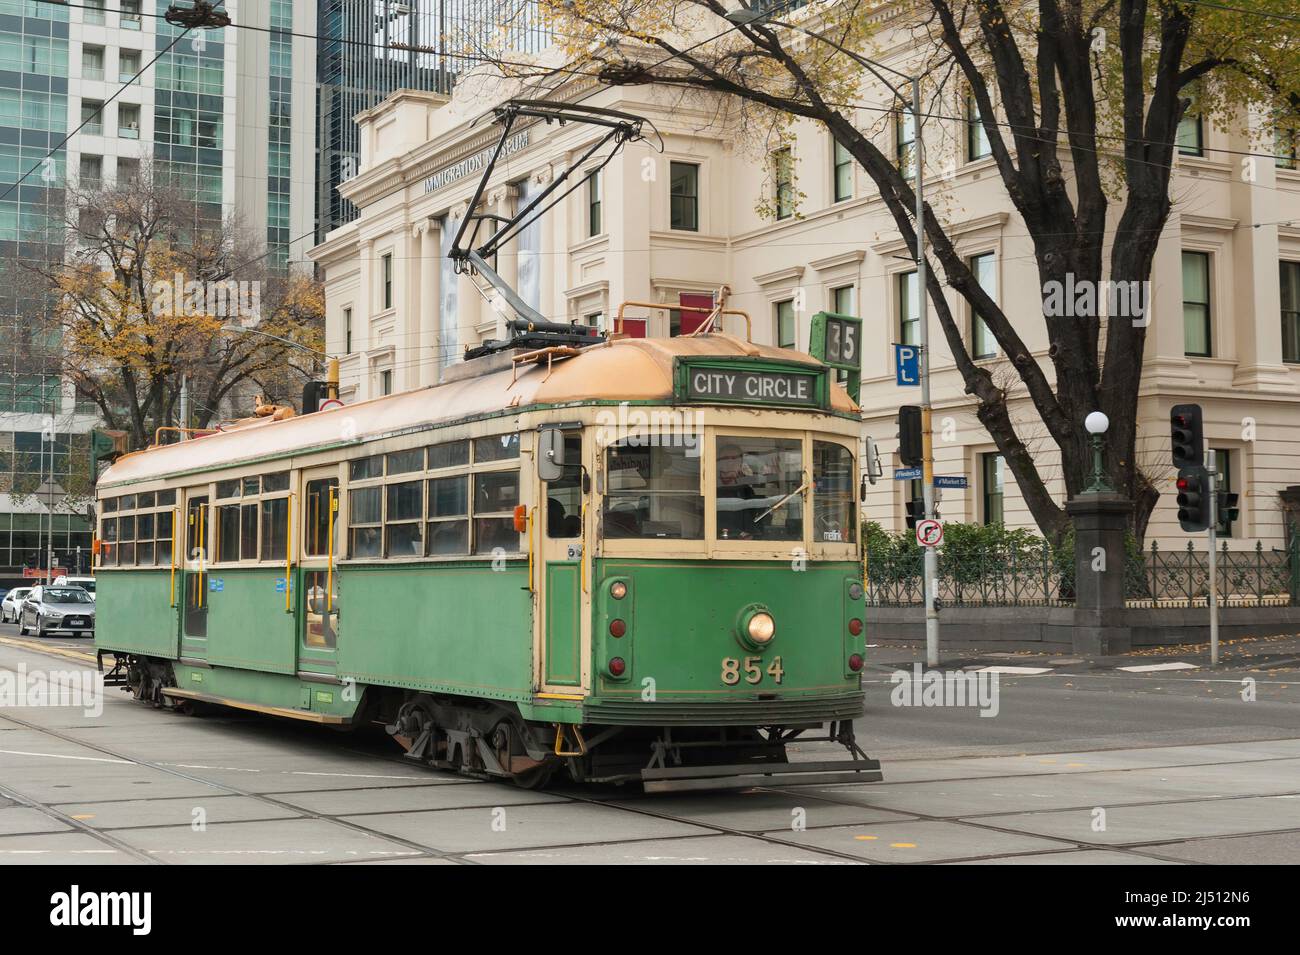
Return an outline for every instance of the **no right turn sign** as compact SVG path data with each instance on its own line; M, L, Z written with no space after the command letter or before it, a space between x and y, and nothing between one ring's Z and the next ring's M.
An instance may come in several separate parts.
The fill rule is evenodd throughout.
M924 547L934 547L941 543L943 536L942 524L936 519L925 519L917 522L915 533L918 544Z

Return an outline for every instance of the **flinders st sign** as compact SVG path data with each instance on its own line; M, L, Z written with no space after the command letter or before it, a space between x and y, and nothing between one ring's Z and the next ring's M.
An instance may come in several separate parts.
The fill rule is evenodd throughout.
M474 174L479 173L485 168L496 148L496 144L456 163L440 169L425 179L423 183L423 191L427 194ZM507 139L501 151L501 157L505 158L529 146L530 131L525 130Z

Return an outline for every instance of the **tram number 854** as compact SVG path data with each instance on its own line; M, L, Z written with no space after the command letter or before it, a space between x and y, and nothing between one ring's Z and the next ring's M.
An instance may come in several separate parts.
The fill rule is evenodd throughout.
M763 681L762 658L757 656L747 656L742 661L735 658L724 658L721 662L721 680L724 685L733 686L740 682L742 669L746 683L757 685ZM781 656L777 656L771 662L766 671L767 675L777 684L782 683L784 673Z

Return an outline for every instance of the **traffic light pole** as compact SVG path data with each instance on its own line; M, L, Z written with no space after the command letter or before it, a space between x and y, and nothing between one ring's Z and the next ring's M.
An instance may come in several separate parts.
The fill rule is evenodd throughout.
M923 176L923 139L920 128L921 122L920 81L918 77L912 79L912 106L914 129L915 212L919 355L918 364L921 393L924 517L935 518L933 453L928 335L928 301L925 244L925 218ZM937 553L933 546L924 547L923 582L925 602L926 666L934 667L939 664L939 622L937 604Z
M1209 576L1208 599L1208 606L1210 622L1210 640L1211 666L1217 666L1219 662L1219 631L1217 563L1217 529L1218 513L1217 490L1217 471L1211 458L1211 464L1207 467L1208 499L1208 572Z

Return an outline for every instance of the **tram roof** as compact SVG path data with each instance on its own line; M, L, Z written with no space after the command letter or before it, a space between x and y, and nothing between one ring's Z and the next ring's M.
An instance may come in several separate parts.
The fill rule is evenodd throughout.
M125 455L112 464L98 482L101 488L214 469L367 441L427 426L525 410L530 407L592 402L673 400L674 392L674 360L679 357L720 358L757 358L820 367L822 363L807 354L750 342L725 333L667 338L625 338L586 348L579 355L555 362L548 373L545 363L521 365L513 381L511 368L278 421L263 418L223 432ZM831 411L849 414L859 410L841 387L830 388Z

